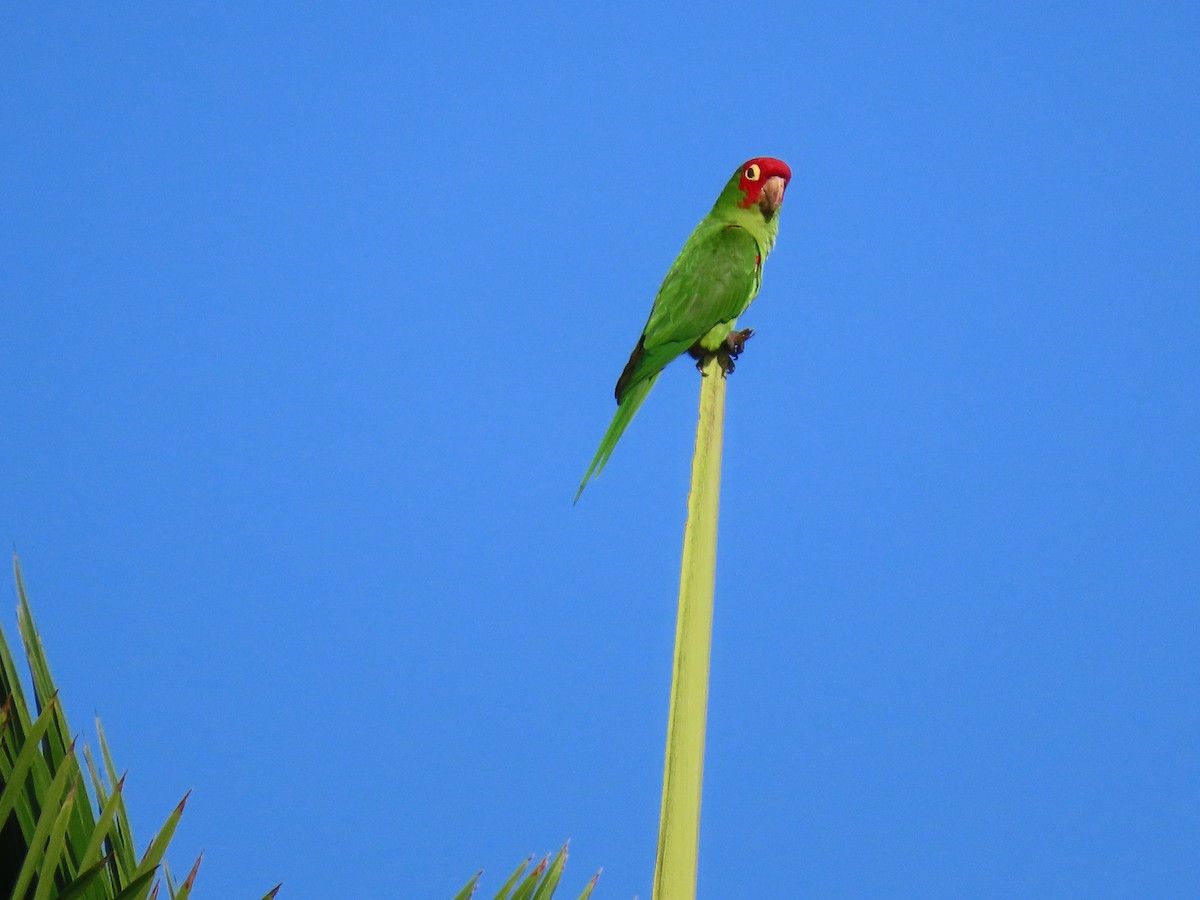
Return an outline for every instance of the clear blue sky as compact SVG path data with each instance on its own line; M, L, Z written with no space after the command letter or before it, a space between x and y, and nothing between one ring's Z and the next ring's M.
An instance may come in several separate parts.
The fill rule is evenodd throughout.
M570 499L612 411L611 391L669 262L736 165L751 155L782 156L795 171L760 297L744 321L758 331L730 386L700 883L702 897L1188 897L1200 883L1200 452L1200 16L1194 3L922 4L440 4L8 5L0 15L1 537L18 549L69 715L88 736L93 711L105 721L143 840L189 787L195 789L170 857L179 870L206 850L197 898L253 897L282 879L286 898L445 897L479 867L492 890L519 859L572 839L571 889L603 866L598 899L650 896L676 591L698 378L684 361L668 369L606 470L573 509Z

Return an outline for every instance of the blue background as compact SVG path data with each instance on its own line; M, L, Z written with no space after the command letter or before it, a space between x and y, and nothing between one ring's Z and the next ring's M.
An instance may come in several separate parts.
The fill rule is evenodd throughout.
M8 6L0 16L0 392L0 536L16 546L69 716L90 741L92 712L106 724L142 842L189 787L195 789L169 858L180 873L205 849L197 898L256 897L280 880L286 897L447 897L481 866L491 892L521 858L573 841L564 897L604 866L597 898L650 897L678 570L698 379L684 361L667 371L605 471L573 509L570 499L612 411L611 391L669 262L738 163L777 154L794 168L777 247L746 323L759 331L730 384L700 881L702 897L1194 897L1200 883L1200 564L1200 165L1200 14L1195 3L923 4L433 5L303 3Z

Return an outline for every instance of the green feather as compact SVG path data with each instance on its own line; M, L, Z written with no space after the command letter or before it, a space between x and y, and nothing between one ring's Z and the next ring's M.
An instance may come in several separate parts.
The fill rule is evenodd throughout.
M577 502L590 478L601 472L619 440L648 394L657 377L657 372L637 382L625 393L603 437L598 450L580 484L573 502Z

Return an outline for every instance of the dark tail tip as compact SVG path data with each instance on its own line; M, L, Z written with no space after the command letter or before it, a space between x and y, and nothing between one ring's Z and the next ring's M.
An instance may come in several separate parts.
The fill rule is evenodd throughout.
M618 404L621 402L632 381L635 371L645 354L644 347L645 335L643 334L640 338L616 384L614 393Z

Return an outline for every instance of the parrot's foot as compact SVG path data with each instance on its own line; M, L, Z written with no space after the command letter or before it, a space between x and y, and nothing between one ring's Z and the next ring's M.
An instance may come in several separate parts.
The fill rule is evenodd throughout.
M745 342L751 338L754 333L752 329L745 329L739 332L731 332L726 338L723 346L716 351L717 358L723 374L726 377L735 371L735 362L745 350Z
M724 376L731 374L735 369L735 362L745 350L745 343L755 334L751 328L736 332L731 332L720 347L714 352L705 349L698 343L689 348L688 352L696 361L696 369L704 376L704 367L706 363L712 356L716 356Z
M736 360L741 353L744 352L745 344L754 334L752 329L747 328L739 332L732 332L725 338L725 345L732 359Z
M716 353L717 360L722 372L722 376L726 377L734 372L737 355L726 348L722 347Z

